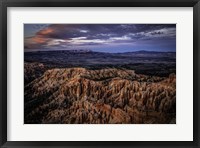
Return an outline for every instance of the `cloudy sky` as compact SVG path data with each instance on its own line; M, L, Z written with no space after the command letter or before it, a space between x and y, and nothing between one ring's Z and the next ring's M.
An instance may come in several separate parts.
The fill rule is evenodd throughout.
M92 50L102 52L127 52L143 50L154 51L176 51L176 24L24 24L24 47L25 51L44 50Z

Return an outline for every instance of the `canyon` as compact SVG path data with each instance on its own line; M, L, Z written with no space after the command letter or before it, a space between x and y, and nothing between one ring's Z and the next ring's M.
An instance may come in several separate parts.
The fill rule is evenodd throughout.
M129 124L152 124L175 123L176 114L176 78L175 74L170 74L169 77L165 77L149 76L140 74L136 74L134 70L117 69L112 68L97 70L88 70L84 68L56 68L54 69L46 70L43 75L35 79L25 86L25 123L29 124L34 123L39 123L54 124L58 123L69 124ZM43 67L40 63L38 66Z
M143 51L124 53L103 53L86 50L74 50L72 51L49 51L25 52L24 73L24 123L27 124L176 124L176 54L172 52L155 52Z

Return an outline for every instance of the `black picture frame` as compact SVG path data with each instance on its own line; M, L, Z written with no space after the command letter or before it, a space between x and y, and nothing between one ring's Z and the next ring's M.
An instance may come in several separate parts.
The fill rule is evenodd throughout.
M191 148L200 147L200 130L199 126L200 120L200 103L199 99L200 95L199 90L200 81L199 77L200 73L200 24L200 0L94 0L32 0L4 0L0 2L0 9L1 13L0 18L1 22L0 31L1 32L0 37L0 146L3 148L17 148L26 147L30 148L35 147L139 147L143 148L148 147L167 147L173 148L178 147ZM99 142L95 141L87 141L83 142L77 141L72 142L72 141L33 141L7 141L7 8L9 7L193 7L193 70L193 122L193 141L154 141L150 142L148 141L131 141L127 142L119 141L115 142L111 141L103 141Z

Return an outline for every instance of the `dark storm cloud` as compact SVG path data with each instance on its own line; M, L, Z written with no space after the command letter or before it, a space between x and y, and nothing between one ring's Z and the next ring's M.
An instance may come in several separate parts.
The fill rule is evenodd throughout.
M66 25L64 24L57 24L55 25L49 25L48 27L37 32L36 34L42 36L46 38L67 39L78 37L86 36L88 40L89 39L108 39L111 37L118 37L127 35L131 33L134 34L144 32L142 33L146 33L151 32L152 35L157 34L163 34L163 32L159 31L155 31L158 30L166 28L167 29L171 28L175 28L175 25L138 25L125 24L120 25L116 24L94 24L96 25L90 24L81 25L77 24Z
M95 45L122 44L128 44L133 43L137 44L138 41L143 41L144 45L147 40L153 40L155 44L161 40L166 39L167 42L171 37L174 41L176 37L176 25L172 24L56 24L46 25L42 25L35 25L33 26L39 29L36 31L34 36L28 37L30 38L25 37L25 48L50 48L74 46L79 46L88 45L86 46Z

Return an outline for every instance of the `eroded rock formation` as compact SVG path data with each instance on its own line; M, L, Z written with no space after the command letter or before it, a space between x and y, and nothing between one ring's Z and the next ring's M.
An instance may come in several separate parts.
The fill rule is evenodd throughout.
M113 68L97 70L90 70L83 68L58 68L56 69L46 70L43 74L29 83L25 87L25 123L56 123L79 124L118 124L122 123L129 124L133 123L138 124L155 123L159 124L168 123L175 123L176 113L176 78L175 74L170 74L169 77L160 77L137 74L132 70L118 69Z

